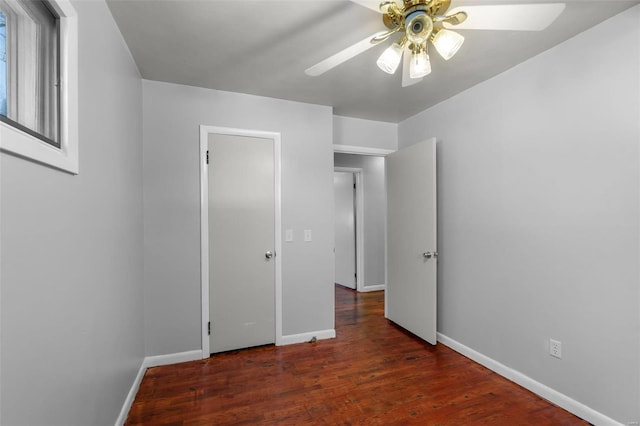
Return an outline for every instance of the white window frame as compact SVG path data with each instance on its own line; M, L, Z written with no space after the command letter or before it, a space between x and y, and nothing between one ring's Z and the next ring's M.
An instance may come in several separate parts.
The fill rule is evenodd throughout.
M7 123L0 121L0 150L74 174L79 174L78 131L78 29L77 14L69 0L47 0L60 18L60 31L59 38L60 50L59 54L60 76L60 103L59 116L60 148L55 147Z

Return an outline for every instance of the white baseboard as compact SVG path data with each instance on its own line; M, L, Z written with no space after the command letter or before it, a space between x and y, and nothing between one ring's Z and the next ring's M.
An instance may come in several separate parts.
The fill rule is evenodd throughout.
M382 284L381 285L377 285L363 286L362 289L358 290L361 292L369 292L385 290L386 289L386 285Z
M314 337L318 340L335 338L336 334L335 329L330 329L326 330L322 330L292 335L287 335L282 337L278 345L285 345L301 343L308 342Z
M131 407L132 406L147 368L144 365L144 360L139 369L135 379L124 402L119 415L116 421L115 425L120 426L124 425Z
M441 333L437 333L437 340L448 347L474 361L486 367L500 375L531 391L554 404L595 425L602 426L624 426L624 425L597 411L517 371L454 340Z
M145 357L143 361L143 367L148 368L158 366L173 364L198 360L202 359L202 349L197 349L199 350L195 350L178 353Z
M142 362L135 379L124 402L119 415L114 426L122 426L126 420L131 407L134 401L145 373L148 368L157 366L166 365L202 359L202 349L184 352L164 355L145 357Z

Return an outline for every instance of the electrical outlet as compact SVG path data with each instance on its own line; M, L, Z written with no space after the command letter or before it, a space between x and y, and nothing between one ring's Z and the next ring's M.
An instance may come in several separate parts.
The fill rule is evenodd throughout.
M561 342L553 339L550 339L549 350L549 354L554 357L561 359L562 357L562 346Z

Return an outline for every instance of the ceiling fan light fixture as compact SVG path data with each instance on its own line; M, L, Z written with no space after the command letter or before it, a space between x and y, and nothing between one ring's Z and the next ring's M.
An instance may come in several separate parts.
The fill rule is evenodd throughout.
M394 74L396 71L401 61L402 56L406 40L407 39L403 37L402 39L397 41L387 48L380 56L377 61L378 67L383 71L389 74Z
M434 32L431 40L439 54L446 60L451 59L458 51L464 42L464 38L460 33L445 29L439 29Z
M418 79L430 74L431 70L430 60L427 51L425 47L422 47L412 52L410 63L409 75L411 79Z
M394 0L384 0L380 3L379 8L380 12L384 14L393 13L397 13L398 11L398 3Z

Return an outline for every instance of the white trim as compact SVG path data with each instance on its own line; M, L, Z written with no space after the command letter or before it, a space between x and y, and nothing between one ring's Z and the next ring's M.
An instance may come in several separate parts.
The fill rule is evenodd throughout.
M178 353L155 356L150 356L144 358L132 385L122 407L119 415L115 423L116 426L123 426L127 418L147 369L153 367L180 363L198 360L201 358L201 349L194 350Z
M385 158L384 171L384 178L383 189L385 196L385 206L384 239L384 280L385 284L384 299L384 318L388 319L388 291L386 291L386 283L388 283L388 227L388 196L387 173L387 167L386 160Z
M282 244L282 173L281 160L282 156L281 151L281 134L273 132L268 134L274 139L275 195L275 205L276 209L275 218L275 250L276 254L275 259L275 305L276 345L281 345L282 337L282 255L283 251Z
M0 122L0 151L8 152L73 174L79 174L78 131L78 21L76 12L69 0L50 0L50 3L60 18L60 141L61 145L60 150L4 122Z
M201 349L187 351L183 352L161 355L151 356L145 357L143 363L143 367L148 368L159 366L174 364L192 361L201 359Z
M624 425L599 412L553 389L529 377L522 373L507 366L452 339L441 333L437 333L437 340L455 351L476 362L486 367L513 382L525 388L556 405L591 423L601 426L621 426Z
M385 156L394 152L394 150L378 148L373 148L357 146L334 144L333 149L334 153L358 154L362 155L381 156Z
M334 172L339 172L354 173L356 184L355 202L356 206L356 290L361 292L365 282L364 263L364 208L363 187L364 183L363 176L364 176L362 168L345 167L334 167Z
M385 290L386 289L386 285L382 284L378 285L375 285L365 286L360 290L358 291L365 292L369 292Z
M122 407L118 417L115 423L115 426L121 426L125 423L138 391L142 381L147 369L144 365L144 360L140 367L132 385Z
M206 154L208 147L208 136L209 132L206 126L200 126L200 181L201 227L201 330L202 359L210 357L208 327L204 325L208 323L210 318L209 309L209 259L208 226L208 166L206 163Z
M275 202L275 285L275 345L282 345L282 255L282 251L281 175L281 133L200 125L200 184L201 222L201 290L202 320L201 335L202 347L201 358L208 358L210 354L210 345L206 326L209 321L209 262L208 219L208 166L206 162L206 156L209 134L217 134L272 139L274 144Z
M291 335L282 336L280 345L286 345L302 343L308 342L314 337L318 340L327 339L331 339L336 337L335 329L329 329L325 330L322 330Z

